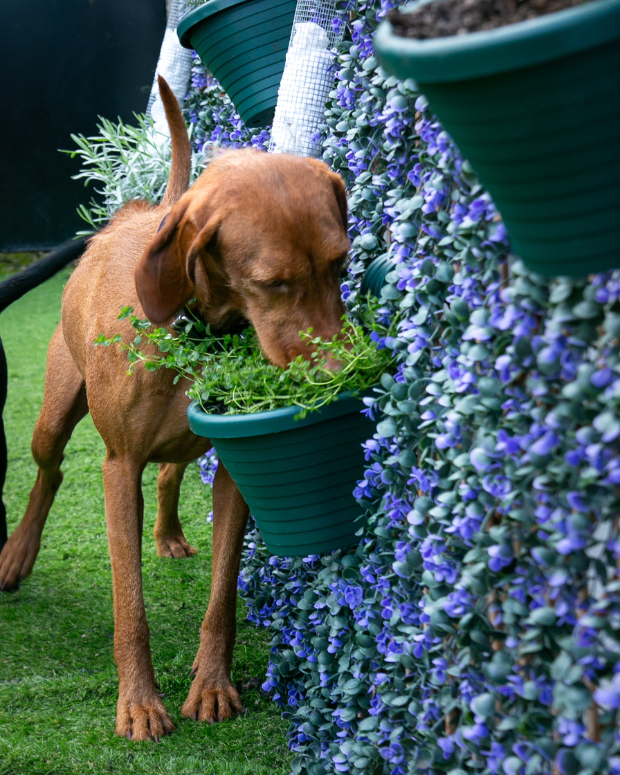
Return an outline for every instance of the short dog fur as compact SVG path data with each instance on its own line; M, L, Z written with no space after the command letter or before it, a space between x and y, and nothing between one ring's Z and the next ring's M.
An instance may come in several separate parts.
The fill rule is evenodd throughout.
M174 728L159 694L151 659L141 580L141 547L143 520L142 472L148 462L159 462L158 503L155 537L159 556L179 558L196 554L186 540L178 516L179 491L185 467L211 447L208 440L194 436L187 427L187 384L174 384L171 370L147 371L141 368L128 377L126 356L116 347L94 347L97 335L133 337L130 323L116 319L121 305L133 305L137 315L166 326L193 296L196 310L215 330L226 331L247 320L254 326L266 356L282 367L299 354L309 355L298 333L312 327L316 335L331 338L341 330L343 310L338 279L348 253L346 198L342 180L319 161L247 150L231 151L214 158L189 191L190 147L179 106L164 80L159 83L171 131L173 164L165 197L160 207L137 201L126 205L92 241L64 291L61 322L50 343L42 410L35 427L31 450L39 469L25 515L0 554L0 589L12 589L31 572L40 547L42 530L62 478L63 451L77 423L89 412L107 447L103 470L107 529L112 570L115 629L114 652L119 678L116 732L136 740L157 739ZM221 462L214 481L213 561L210 598L192 671L194 679L182 712L185 717L214 722L241 710L241 702L229 676L235 636L236 586L248 507Z

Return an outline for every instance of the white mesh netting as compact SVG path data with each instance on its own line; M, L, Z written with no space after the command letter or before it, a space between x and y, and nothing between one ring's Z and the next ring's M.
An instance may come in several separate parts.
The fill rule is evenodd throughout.
M324 118L325 104L335 79L335 48L342 38L345 26L342 13L337 11L335 0L298 0L285 67L279 91L269 147L269 152L284 152L304 156L319 156L321 151L318 128ZM147 109L154 121L156 132L169 137L169 131L157 85L157 75L162 74L181 103L185 95L191 74L192 52L180 45L175 29L183 16L201 3L196 0L171 0L170 11Z
M333 86L335 75L335 47L341 40L344 30L342 16L336 9L335 0L299 0L296 9L291 37L284 71L278 94L278 99L272 129L269 151L276 153L291 153L302 156L318 156L321 150L317 129L324 118L325 103Z
M186 94L191 73L192 59L192 51L182 47L177 37L176 28L179 21L185 13L193 7L185 0L172 0L166 28L147 109L147 115L151 115L154 121L155 131L169 137L169 130L157 85L157 75L161 74L166 80L177 98L181 103Z

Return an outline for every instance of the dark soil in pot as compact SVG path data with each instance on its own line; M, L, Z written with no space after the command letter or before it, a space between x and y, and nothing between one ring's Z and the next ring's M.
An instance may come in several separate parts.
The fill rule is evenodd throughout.
M492 29L528 20L583 4L583 0L444 0L420 6L412 13L402 13L397 8L390 11L387 18L393 26L396 35L418 39L427 39L466 34L472 32Z

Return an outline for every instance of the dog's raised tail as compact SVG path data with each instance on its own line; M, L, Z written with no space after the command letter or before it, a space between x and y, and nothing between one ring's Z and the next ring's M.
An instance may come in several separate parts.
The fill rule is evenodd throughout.
M170 174L166 190L161 205L171 206L188 190L191 166L191 147L180 106L173 92L164 78L160 75L158 79L159 90L170 131L171 138L172 161Z

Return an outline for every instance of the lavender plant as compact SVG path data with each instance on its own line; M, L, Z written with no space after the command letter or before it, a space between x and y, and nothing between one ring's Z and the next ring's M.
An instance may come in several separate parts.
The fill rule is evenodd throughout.
M100 187L94 189L101 199L93 198L88 205L81 205L77 212L91 228L79 234L91 234L107 222L112 215L126 202L137 199L158 203L163 197L169 177L171 161L170 138L156 132L151 118L137 114L135 118L137 126L102 119L98 126L99 134L91 137L71 135L78 149L66 152L72 157L80 156L82 169L74 178L84 180L87 187L90 183ZM196 179L209 160L201 151L193 151L190 174L190 183Z
M81 160L82 168L75 178L84 180L85 187L92 183L99 198L93 197L89 203L78 208L79 214L90 228L80 233L86 235L94 233L126 202L136 199L157 203L163 198L170 171L171 153L169 138L156 132L151 117L135 114L136 126L102 119L98 126L99 134L91 137L71 135L78 148L65 152ZM184 113L189 129L193 149L190 176L191 185L208 163L210 153L217 147L239 147L250 145L265 150L269 137L268 130L247 129L227 96L216 81L205 71L196 54L190 89L184 104Z

